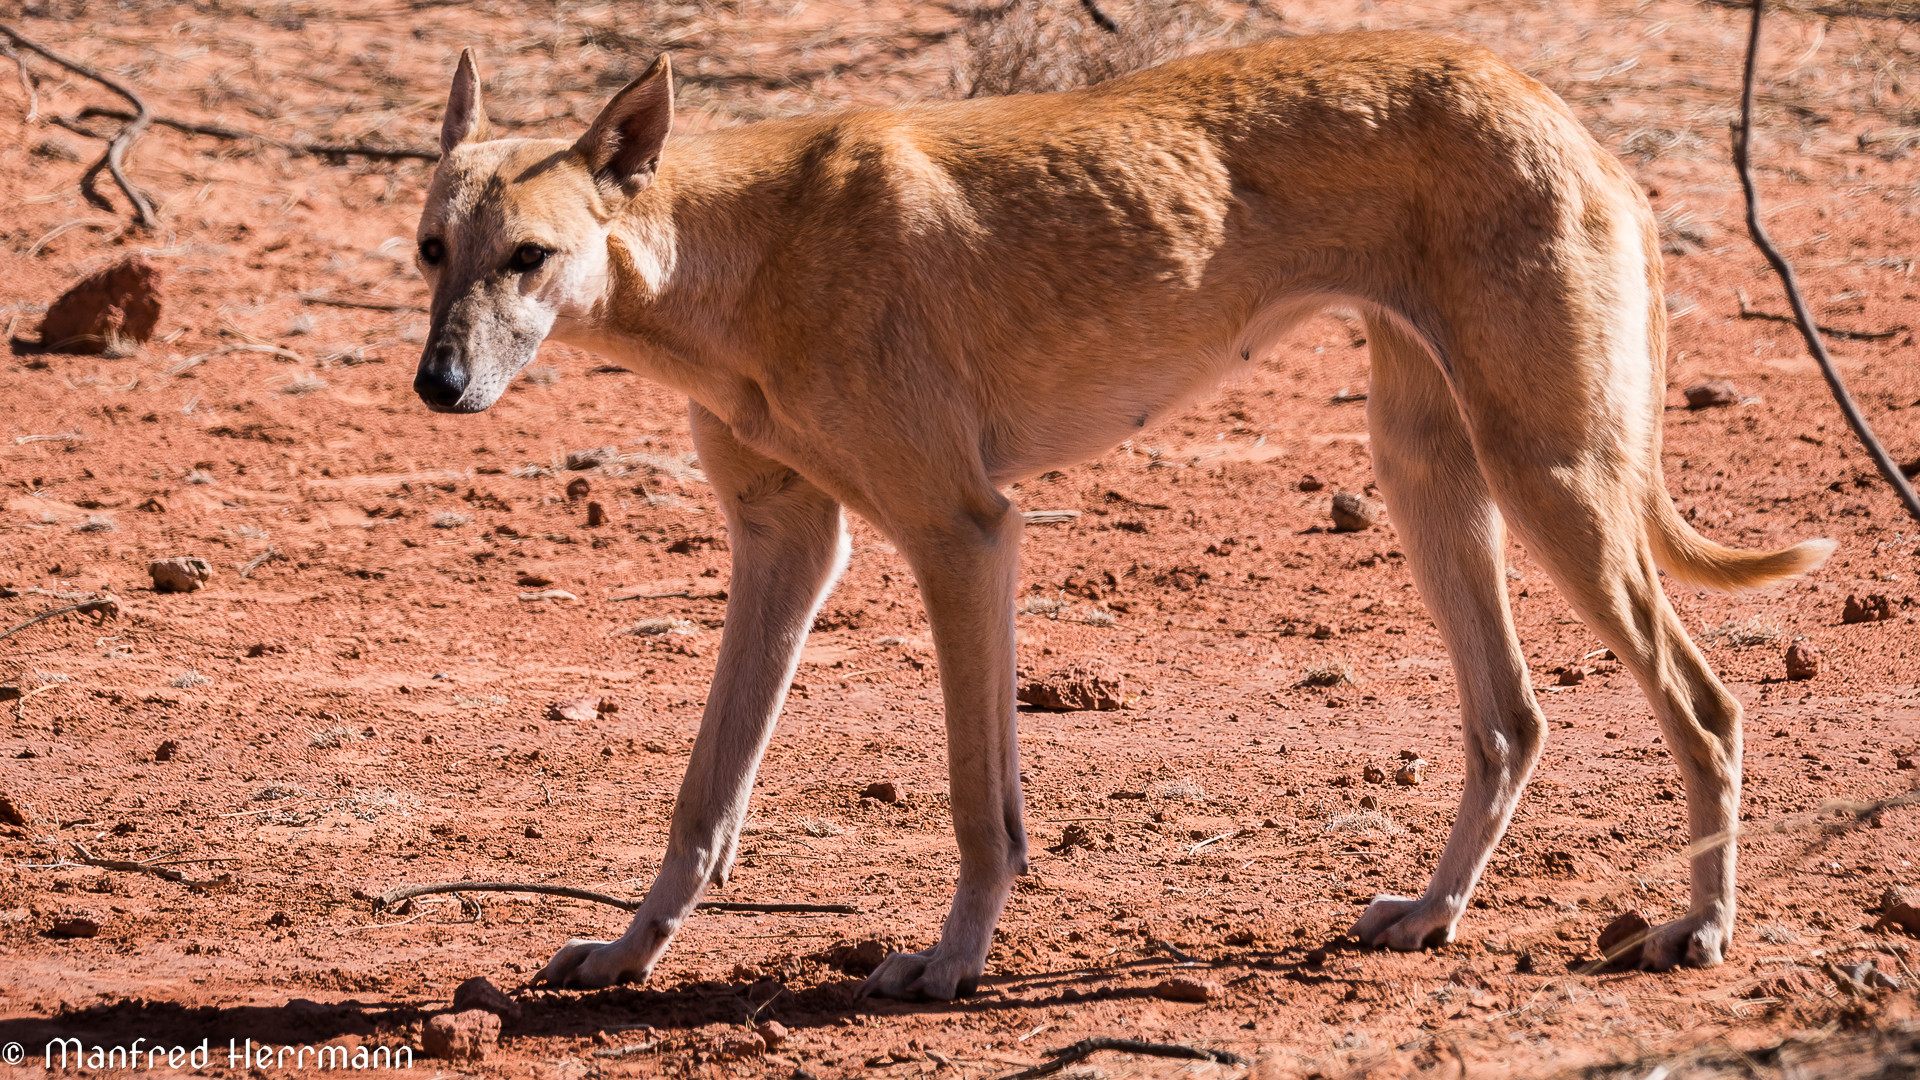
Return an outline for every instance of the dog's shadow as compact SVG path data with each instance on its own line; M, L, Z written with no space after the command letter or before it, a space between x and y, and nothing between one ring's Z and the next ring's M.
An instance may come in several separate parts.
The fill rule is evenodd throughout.
M520 1014L503 1020L501 1037L592 1037L603 1032L624 1043L662 1040L714 1024L750 1025L773 1019L794 1029L848 1027L867 1017L1032 1010L1102 1000L1155 998L1155 980L1181 975L1217 979L1231 972L1264 971L1307 983L1332 981L1291 949L1284 953L1249 953L1211 963L1178 964L1151 958L1107 968L1076 968L987 977L972 994L953 1001L901 1001L860 996L861 979L845 977L794 988L777 982L692 982L661 989L627 985L592 991L525 989L514 995ZM353 1036L366 1046L396 1046L416 1040L419 1026L434 1015L451 1011L451 1005L392 999L348 1000L330 1004L295 997L281 1005L191 1006L164 1000L128 999L66 1010L49 1017L0 1019L0 1043L20 1042L35 1059L53 1040L78 1039L88 1048L126 1046L142 1038L151 1046L196 1048L207 1043L217 1064L236 1046L310 1046Z

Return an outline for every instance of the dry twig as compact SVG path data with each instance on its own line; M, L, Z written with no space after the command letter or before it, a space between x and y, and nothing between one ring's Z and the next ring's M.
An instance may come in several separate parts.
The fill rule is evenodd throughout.
M151 121L152 115L144 101L120 82L87 65L61 56L4 24L0 24L0 34L16 44L66 69L98 83L126 99L134 108L134 112L119 132L110 138L105 152L85 173L80 182L81 192L90 204L102 210L112 210L112 204L95 190L94 183L102 169L108 171L131 205L137 222L143 227L154 228L157 223L150 201L130 183L124 172L123 161L127 151Z
M1747 226L1753 240L1779 276L1793 310L1795 320L1838 405L1888 484L1894 489L1915 521L1920 521L1920 500L1877 438L1849 392L1824 345L1818 328L1801 294L1793 268L1774 245L1759 218L1758 199L1750 158L1750 147L1756 69L1765 7L1764 0L1752 0L1752 17L1743 76L1740 119L1734 128L1733 155L1745 198Z
M331 143L307 140L286 140L218 125L185 121L170 117L155 115L150 118L152 123L187 133L198 134L230 141L253 141L283 149L295 154L334 158L352 156L383 160L405 160L438 161L439 151L399 147L386 147L365 143ZM131 120L131 115L121 110L90 106L84 108L71 119L57 118L54 123L81 134L93 134L79 126L79 122L96 117L120 120Z
M35 624L67 613L84 612L100 616L102 621L117 618L120 612L118 600L109 593L79 602L50 610L32 617L0 634L1 641Z
M623 899L606 894L572 887L526 883L504 883L467 881L433 885L395 887L373 899L377 910L417 896L464 892L518 892L561 896L614 906L627 911L637 910L641 901ZM695 909L726 912L859 914L859 909L850 905L825 904L702 902Z
M1241 1065L1246 1061L1234 1053L1178 1044L1156 1043L1127 1039L1105 1038L1089 1038L1057 1050L1052 1060L1019 1072L1005 1075L998 1080L1030 1080L1055 1073L1100 1051L1111 1051L1146 1056L1206 1061L1229 1065Z
M1891 339L1911 329L1905 325L1897 325L1882 331L1857 331L1820 324L1815 324L1820 332L1842 339L1867 341ZM1740 318L1751 320L1761 320L1796 325L1795 317L1761 311L1751 307L1745 289L1736 289Z

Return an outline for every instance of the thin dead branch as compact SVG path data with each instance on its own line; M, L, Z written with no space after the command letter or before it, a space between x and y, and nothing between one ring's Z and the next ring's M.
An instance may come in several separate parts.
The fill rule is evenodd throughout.
M330 296L322 293L301 293L298 298L304 303L345 308L387 311L400 311L423 312L428 310L418 305L405 302Z
M78 856L73 861L92 867L116 871L148 874L159 877L164 880L192 885L210 885L215 883L196 881L187 877L184 873L156 863L139 862L98 858L92 855L85 846L77 842L71 842ZM228 861L224 860L203 860L208 861Z
M21 57L10 41L0 43L0 51L15 63L20 83L27 100L27 108L24 121L30 124L39 118L37 88L23 57Z
M230 141L252 141L286 150L297 155L338 158L352 156L381 160L404 160L437 161L441 154L436 150L382 146L366 143L333 143L301 139L287 140L219 125L188 121L153 114L151 123L183 132ZM85 120L97 117L125 121L133 117L122 110L90 106L81 109L72 119L56 118L54 123L80 134L93 135L79 124Z
M1907 331L1911 328L1903 324L1881 331L1857 331L1820 324L1815 325L1820 332L1840 339L1870 341L1891 339ZM1792 316L1761 311L1751 307L1745 289L1736 289L1740 317L1744 319L1770 321L1797 326L1797 320Z
M388 907L417 896L465 892L513 892L560 896L613 906L628 911L637 910L641 901L624 899L593 891L564 886L523 883L503 883L466 881L432 885L395 887L374 898L375 909ZM697 910L729 912L859 914L859 909L850 905L825 904L703 902L696 905Z
M106 150L81 178L80 188L84 198L98 209L111 210L113 205L95 189L95 182L102 169L108 171L131 205L136 221L144 228L155 228L158 223L148 198L131 184L124 172L124 156L152 120L152 115L145 102L122 83L85 64L72 60L50 50L5 24L0 24L0 33L12 42L66 69L100 84L124 98L135 108L119 132L108 139Z
M1127 1039L1105 1038L1089 1038L1057 1050L1051 1060L1021 1071L1003 1076L998 1080L1028 1080L1053 1074L1098 1052L1109 1051L1145 1056L1205 1061L1229 1065L1241 1065L1246 1061L1233 1052L1188 1046L1183 1044L1156 1043Z
M1752 0L1752 17L1743 75L1740 119L1734 128L1733 157L1745 197L1747 226L1753 240L1782 281L1797 324L1838 405L1888 484L1896 491L1910 515L1920 522L1920 500L1877 438L1852 397L1826 349L1814 319L1801 294L1793 268L1775 246L1760 220L1756 186L1750 159L1755 77L1765 9L1765 0Z
M68 613L83 612L98 615L100 621L117 618L120 612L118 599L109 594L105 594L79 602L50 610L32 617L0 634L2 640L40 622Z

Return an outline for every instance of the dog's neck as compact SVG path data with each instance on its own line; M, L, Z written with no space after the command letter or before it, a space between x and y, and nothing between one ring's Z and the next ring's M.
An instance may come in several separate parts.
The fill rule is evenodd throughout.
M673 140L652 185L618 215L607 237L607 269L602 290L582 313L556 320L550 337L607 357L640 374L679 390L725 419L747 421L765 402L758 388L768 364L778 362L746 324L781 244L779 212L797 178L786 161L768 159L766 151L774 142L749 128Z

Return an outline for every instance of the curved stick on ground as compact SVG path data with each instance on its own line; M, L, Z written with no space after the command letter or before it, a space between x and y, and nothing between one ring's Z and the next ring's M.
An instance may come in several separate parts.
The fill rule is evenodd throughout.
M505 883L465 881L434 885L395 887L373 899L377 910L416 896L463 892L514 892L561 896L614 906L630 912L640 907L640 901L624 899L593 891L564 886L523 883ZM727 912L859 914L859 909L850 905L830 904L701 902L696 909Z
M1027 1080L1052 1074L1097 1052L1105 1050L1147 1056L1208 1061L1229 1065L1241 1065L1246 1061L1235 1053L1176 1044L1154 1043L1127 1039L1105 1038L1090 1038L1060 1049L1052 1060L1022 1071L1006 1075L998 1080Z
M1740 118L1734 129L1733 157L1745 197L1747 226L1753 240L1779 276L1808 349L1819 366L1840 409L1886 481L1899 496L1909 514L1920 522L1920 500L1874 433L1852 397L1828 353L1814 319L1801 294L1793 268L1774 245L1759 218L1758 197L1749 158L1756 67L1764 13L1764 0L1752 0L1752 16L1743 78Z
M5 24L0 24L0 36L66 69L98 83L126 99L135 109L133 116L120 131L109 139L106 151L84 174L80 183L82 193L89 203L103 210L112 210L112 204L95 190L94 183L102 169L108 172L131 204L135 219L143 228L154 228L158 224L150 202L126 177L123 166L124 155L151 121L151 113L144 101L123 84L93 68L55 53Z
M303 140L283 140L260 134L218 125L180 120L155 114L152 123L184 132L231 141L253 141L287 150L291 153L322 157L360 156L380 160L418 160L431 162L439 160L440 151L400 147L381 146L368 143L333 143ZM81 134L89 134L78 123L94 116L128 122L135 116L122 110L87 105L70 120L55 118L55 123Z

